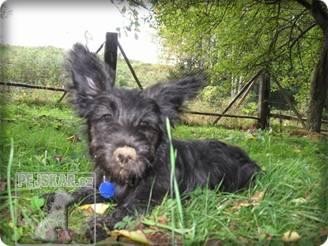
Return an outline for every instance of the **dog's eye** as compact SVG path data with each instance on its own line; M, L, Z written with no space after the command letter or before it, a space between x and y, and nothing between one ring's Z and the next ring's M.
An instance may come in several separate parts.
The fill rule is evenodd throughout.
M150 124L149 123L145 121L142 121L139 123L139 127L150 127Z
M101 120L106 121L110 121L112 118L112 114L105 114L101 116L100 119Z
M139 123L139 127L143 129L146 129L150 132L156 132L157 130L156 126L155 126L151 123L146 121L142 121Z

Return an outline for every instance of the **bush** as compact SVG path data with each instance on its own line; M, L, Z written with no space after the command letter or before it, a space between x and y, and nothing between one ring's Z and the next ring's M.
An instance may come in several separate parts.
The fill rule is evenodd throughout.
M0 54L4 59L1 76L1 80L5 82L20 82L38 85L58 86L62 86L63 75L62 77L64 57L64 53L62 49L51 47L34 48L18 47L3 45L0 48Z
M0 78L2 82L21 82L30 84L47 86L62 87L64 83L64 65L65 51L62 49L51 47L37 47L37 48L0 45L0 56L4 58L2 64ZM133 67L143 87L145 87L155 82L167 79L170 66L157 64L146 64L141 62L131 61ZM127 65L124 60L118 58L117 67L117 73L116 84L121 86L137 88L137 85ZM103 54L99 54L99 58L103 58Z

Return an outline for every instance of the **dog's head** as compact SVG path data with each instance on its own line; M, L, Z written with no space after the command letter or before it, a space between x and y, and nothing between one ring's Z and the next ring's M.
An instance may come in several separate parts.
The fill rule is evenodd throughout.
M178 119L178 114L182 107L184 102L196 96L203 83L202 77L190 77L180 80L157 84L142 91L132 89L114 88L107 65L98 59L95 54L91 53L82 45L76 44L69 54L68 63L68 70L71 74L73 83L69 87L73 105L75 106L79 115L87 120L88 128L90 153L96 164L106 172L114 182L125 183L141 178L154 159L158 147L164 141L166 136L164 123L167 116L172 122Z

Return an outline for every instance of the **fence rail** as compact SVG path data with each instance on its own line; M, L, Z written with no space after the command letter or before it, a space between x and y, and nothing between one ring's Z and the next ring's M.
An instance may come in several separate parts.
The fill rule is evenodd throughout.
M9 86L20 87L32 89L36 89L49 90L53 91L66 92L66 90L62 88L49 87L45 86L31 85L26 83L10 82L0 82L0 85Z
M212 117L218 117L235 118L246 119L259 120L259 118L255 116L243 115L224 114L209 112L205 112L193 111L185 110L181 113L196 115L200 115ZM26 83L8 82L0 82L0 85L7 86L19 87L31 89L48 90L58 92L62 92L66 93L63 96L67 93L67 90L60 88L43 86L31 85ZM294 116L288 115L270 113L270 117L284 120L297 121L299 120L299 118ZM328 120L322 120L321 122L324 124L328 124ZM308 120L306 118L302 118L303 122L304 121ZM63 97L58 101L60 102Z
M241 118L248 119L259 120L259 118L254 116L240 115L224 114L208 112L189 111L185 110L186 111L182 111L182 113L197 115L210 116L220 117L235 118Z

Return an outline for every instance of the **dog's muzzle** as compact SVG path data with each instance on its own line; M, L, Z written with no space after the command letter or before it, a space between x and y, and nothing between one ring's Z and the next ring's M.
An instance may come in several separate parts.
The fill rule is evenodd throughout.
M135 161L137 157L137 154L135 149L131 147L127 146L122 146L124 147L118 147L113 153L113 157L116 162L122 167L129 163L131 161Z

